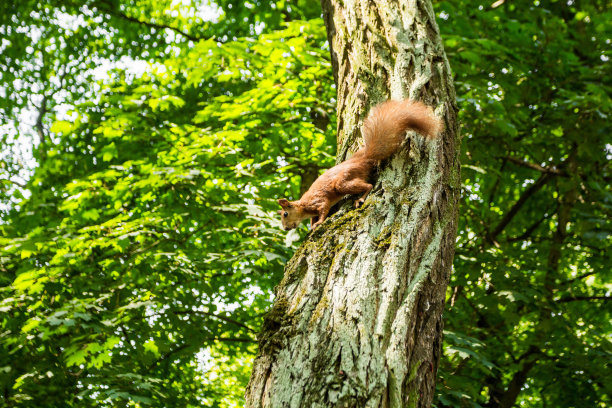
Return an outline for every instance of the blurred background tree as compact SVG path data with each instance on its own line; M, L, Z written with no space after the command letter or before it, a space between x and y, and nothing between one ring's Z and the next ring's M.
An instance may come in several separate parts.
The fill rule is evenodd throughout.
M0 287L0 398L4 406L187 406L240 407L259 327L287 261L307 229L285 236L276 220L276 197L296 198L321 170L334 164L335 92L325 31L317 1L240 2L91 0L87 1L27 0L0 3ZM612 40L612 12L605 1L449 1L433 2L455 79L462 124L463 195L454 271L447 298L445 354L439 374L437 406L478 407L605 407L611 403L610 332L612 201L610 162L612 158L610 44Z

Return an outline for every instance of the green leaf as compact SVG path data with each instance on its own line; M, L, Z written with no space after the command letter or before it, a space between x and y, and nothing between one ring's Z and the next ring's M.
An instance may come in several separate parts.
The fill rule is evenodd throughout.
M153 339L150 339L143 343L144 350L153 354L157 357L161 356L160 355L158 347Z
M86 349L81 349L73 352L69 354L67 354L66 361L66 366L68 367L85 363L86 359L88 353L87 353Z
M114 142L111 143L103 147L101 151L102 155L102 160L106 162L118 157L118 153L117 148Z
M72 123L71 123L67 121L55 121L49 130L53 133L58 133L67 134L71 132L72 128Z

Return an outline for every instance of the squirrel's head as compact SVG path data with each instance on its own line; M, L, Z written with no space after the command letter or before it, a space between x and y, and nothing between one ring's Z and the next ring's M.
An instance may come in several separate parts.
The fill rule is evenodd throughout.
M288 231L297 227L303 219L302 213L297 205L295 205L295 202L291 202L285 199L279 199L278 202L282 209L277 212L281 215L281 222L284 229Z

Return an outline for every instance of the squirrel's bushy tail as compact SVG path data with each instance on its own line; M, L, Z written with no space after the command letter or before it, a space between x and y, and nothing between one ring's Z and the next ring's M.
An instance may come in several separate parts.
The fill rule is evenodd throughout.
M434 114L432 108L420 102L408 100L398 101L389 100L380 104L373 108L364 122L362 129L365 145L361 150L363 155L371 159L380 160L388 158L397 150L404 139L407 130L413 130L429 138L436 138L443 127L440 121Z

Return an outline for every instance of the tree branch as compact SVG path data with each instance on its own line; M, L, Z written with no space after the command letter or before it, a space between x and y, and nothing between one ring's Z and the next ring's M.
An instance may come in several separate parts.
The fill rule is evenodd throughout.
M178 310L171 312L177 315L194 314L198 314L224 321L238 326L243 328L251 332L256 333L256 330L238 321L228 317L215 314L207 312L194 310L195 311L187 310Z
M210 341L232 342L237 342L254 343L258 343L255 339L247 337L237 338L214 337L214 338L205 339L205 340Z
M38 110L38 114L35 125L36 130L39 137L39 142L42 147L46 141L46 137L43 122L44 116L47 112L47 106L48 96L43 93L43 98L41 102L40 108Z
M150 365L147 369L147 371L149 371L157 365L172 355L177 353L185 349L191 345L186 343L174 349L167 352L162 355Z
M544 167L537 164L527 162L517 158L508 156L502 159L507 160L515 164L528 168L539 171L539 172L553 174L563 176L567 176L567 173L558 169L555 167Z
M522 241L530 237L532 234L543 221L549 218L548 212L546 211L543 216L530 226L524 233L519 236L507 239L507 242L511 242Z
M567 296L569 297L561 298L556 300L557 303L568 302L577 301L581 301L586 300L584 301L595 300L600 300L607 301L612 300L612 296Z
M523 365L522 369L515 373L507 388L506 392L501 396L499 403L488 406L494 407L505 408L509 408L513 407L519 394L527 379L529 371L536 365L538 359L533 359Z
M508 212L504 216L495 229L487 237L490 242L495 242L497 237L511 221L528 199L542 188L552 177L551 173L544 173L539 179L526 190Z
M26 188L26 185L20 182L14 180L8 179L0 179L0 182L7 182L17 186L24 189Z
M53 87L51 83L49 83L49 88L44 91L42 95L43 97L41 103L39 108L38 106L38 113L35 124L35 128L39 138L40 148L40 157L41 161L44 160L46 156L45 147L47 137L46 136L44 126L44 116L49 112L48 103L51 98L59 91L64 88L64 81L66 76L68 72L68 69L65 65L62 73L59 77L59 87L53 90ZM47 92L50 87L51 91L47 94Z
M197 42L205 38L203 38L194 36L175 27L166 24L156 23L141 20L135 17L128 16L113 8L111 4L105 1L100 2L105 4L109 7L102 7L98 4L100 11L104 12L112 16L143 25L148 27L153 28L158 30L169 29L179 34L192 41Z
M596 271L594 271L582 274L575 277L566 281L561 283L561 285L567 285L572 283L578 280L597 274L600 271L598 270Z
M490 208L493 204L493 200L496 194L501 181L501 175L503 172L506 165L507 161L505 158L501 158L503 159L502 163L500 167L499 173L497 176L496 181L490 192L488 200L489 206Z

